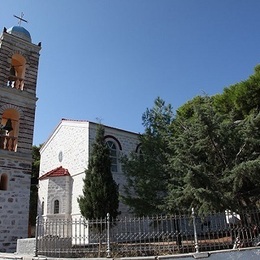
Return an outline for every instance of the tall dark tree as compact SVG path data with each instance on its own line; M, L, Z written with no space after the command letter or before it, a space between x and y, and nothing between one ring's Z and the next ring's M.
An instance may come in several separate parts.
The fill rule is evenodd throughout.
M199 103L194 102L193 112L191 117L177 116L174 122L174 134L170 141L173 152L169 157L169 163L171 170L171 180L168 187L169 191L167 202L168 209L171 211L194 208L201 214L214 210L220 210L231 209L235 211L239 211L256 207L260 200L260 184L257 177L260 169L260 134L260 116L258 110L251 112L244 120L236 121L233 112L222 114L214 106L213 98L205 97Z
M34 226L36 221L37 212L38 194L38 185L37 187L39 174L40 160L40 149L42 145L38 145L40 146L33 146L32 149L32 160L33 158L32 167L31 181L30 198L30 204L29 221L31 226Z
M184 210L194 208L201 214L207 212L220 209L226 209L225 200L222 195L222 189L220 181L224 172L228 166L229 160L227 153L233 153L232 143L227 141L232 134L231 130L227 124L227 119L216 113L212 107L212 100L208 97L201 98L199 104L196 99L193 109L192 116L188 117L181 115L176 117L174 124L174 134L170 139L170 143L173 153L169 155L169 164L171 175L171 179L168 186L169 191L167 207L169 211Z
M125 186L125 194L123 197L123 201L130 207L132 211L138 215L155 214L160 212L166 196L166 184L168 180L168 173L166 168L167 160L166 155L169 153L168 148L168 139L170 134L169 127L173 119L173 114L171 105L166 105L164 101L160 98L157 98L154 103L154 107L151 109L147 109L142 118L145 129L145 133L140 136L140 142L141 144L139 153L134 153L128 158L123 158L124 171L127 178L127 183Z
M257 206L260 207L260 181L259 177L260 167L260 111L256 109L255 111L251 111L251 113L243 120L236 122L236 126L238 135L240 139L240 145L237 150L234 156L233 161L233 167L226 171L222 181L225 187L230 187L230 192L226 191L229 201L232 202L234 209L247 210L254 210Z
M114 180L111 171L111 166L110 153L109 149L106 144L104 138L104 128L102 125L98 125L97 129L95 142L93 143L88 168L85 172L84 185L83 190L83 194L78 199L78 201L81 213L86 219L101 218L105 218L107 213L109 213L111 217L115 217L119 214L118 210L119 204L119 199L118 186Z
M260 66L256 66L254 74L244 81L224 89L223 93L212 97L204 96L199 96L189 101L177 110L177 115L173 117L170 105L166 106L160 98L156 100L153 108L146 111L143 116L143 123L146 132L140 136L141 154L133 154L129 159L125 158L124 163L127 179L124 200L138 215L157 213L195 208L201 214L214 210L222 210L229 209L240 212L245 209L260 207L260 185L258 179L260 167L260 114Z

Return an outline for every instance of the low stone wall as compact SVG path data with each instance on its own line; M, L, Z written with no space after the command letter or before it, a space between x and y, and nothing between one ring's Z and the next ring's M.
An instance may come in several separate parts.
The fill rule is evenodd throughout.
M16 253L22 255L31 255L33 256L35 252L36 243L36 239L34 238L28 238L24 239L19 239L17 240L17 244Z

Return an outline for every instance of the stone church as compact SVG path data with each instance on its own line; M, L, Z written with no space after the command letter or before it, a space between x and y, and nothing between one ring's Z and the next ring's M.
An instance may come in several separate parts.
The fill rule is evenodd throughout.
M39 178L38 201L38 215L48 219L70 219L77 218L81 216L77 198L82 195L83 183L83 179L85 176L85 169L87 169L92 145L95 139L97 123L86 121L62 119L51 135L41 148L40 152L41 156ZM107 126L104 126L105 130L105 140L110 150L111 158L111 169L114 179L119 185L119 192L122 193L125 182L125 178L120 161L120 157L124 155L128 155L132 152L137 152L140 148L138 134L131 132ZM122 215L127 214L127 207L120 202L119 209Z
M16 242L18 238L26 238L28 234L29 207L32 157L32 147L34 126L36 102L36 87L40 47L40 44L33 44L29 32L21 26L14 26L9 29L4 28L0 36L0 252L14 252L16 249Z

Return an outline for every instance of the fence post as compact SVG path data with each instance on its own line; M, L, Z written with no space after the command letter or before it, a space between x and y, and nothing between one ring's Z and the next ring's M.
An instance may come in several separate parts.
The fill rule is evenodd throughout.
M194 208L192 208L192 217L193 221L194 235L195 247L196 253L199 253L199 248L197 235L196 226L196 220Z
M35 238L35 245L34 256L37 257L38 255L38 235L39 231L38 233L39 223L39 217L37 214L36 221Z
M111 214L107 213L107 220L106 218L107 222L107 258L110 258L111 257L110 252L111 254L110 245L110 215Z

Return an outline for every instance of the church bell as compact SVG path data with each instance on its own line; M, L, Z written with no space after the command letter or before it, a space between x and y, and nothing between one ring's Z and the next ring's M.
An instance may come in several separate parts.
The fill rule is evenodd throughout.
M13 130L11 119L8 119L5 126L3 127L4 131L5 129L8 133Z
M16 72L14 66L12 66L10 70L10 76L11 76L15 77L16 76Z

